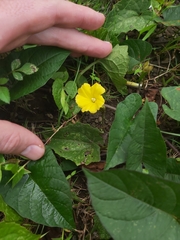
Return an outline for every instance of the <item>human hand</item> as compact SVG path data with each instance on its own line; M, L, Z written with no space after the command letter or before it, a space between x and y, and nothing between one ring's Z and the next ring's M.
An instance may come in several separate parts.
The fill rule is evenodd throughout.
M0 27L1 31L0 40L0 52L5 52L22 45L26 44L51 45L60 47L71 50L74 54L81 54L101 58L105 57L111 52L112 48L111 44L93 37L89 36L78 31L77 28L89 30L94 30L102 26L105 19L104 15L84 6L78 5L68 1L62 0L19 0L0 0Z
M76 29L79 28L89 30L94 30L102 26L105 19L103 15L89 8L63 0L12 0L0 0L0 30L0 52L5 52L26 44L51 45L65 48L71 50L74 56L85 55L101 58L105 57L111 52L112 48L111 44L84 34ZM44 146L42 142L38 137L28 130L22 127L7 121L0 120L0 152L4 154L8 154L23 155L30 159L35 160L39 159L44 153Z

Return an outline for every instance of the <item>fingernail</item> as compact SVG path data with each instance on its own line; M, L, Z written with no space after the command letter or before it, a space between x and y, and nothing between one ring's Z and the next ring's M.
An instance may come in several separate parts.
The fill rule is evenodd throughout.
M28 146L24 151L22 151L20 155L22 155L32 160L37 160L43 156L45 149L44 151L44 146L38 145L40 146L36 145L32 145Z

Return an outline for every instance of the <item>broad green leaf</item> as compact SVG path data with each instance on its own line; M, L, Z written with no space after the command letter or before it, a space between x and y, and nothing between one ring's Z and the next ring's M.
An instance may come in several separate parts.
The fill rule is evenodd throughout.
M149 10L148 10L151 4L150 0L139 1L133 0L121 0L121 1L114 5L113 9L110 11L106 18L106 21L104 27L108 29L111 32L118 35L123 32L126 33L135 29L139 31L148 26L153 24L153 12Z
M179 223L180 217L180 197L179 184L168 181L148 175L136 172L125 170L119 170L115 169L97 173L93 173L86 170L84 171L88 180L88 187L93 206L97 215L104 226L114 240L126 239L137 240L156 240L154 239L163 240L167 239L174 240L179 239L180 231L180 227Z
M0 85L3 85L7 83L9 79L7 78L0 78Z
M87 124L75 123L77 124L71 124L59 130L53 137L48 145L49 146L60 156L72 161L76 163L76 165L84 164L87 165L91 163L92 162L96 162L100 161L100 149L98 144L102 144L103 140L99 130L93 128Z
M65 86L65 88L64 88L66 92L71 99L73 99L77 93L77 86L75 82L73 81L68 81Z
M70 229L74 228L74 222L72 212L72 204L70 188L68 183L60 167L57 162L55 157L51 150L48 148L44 156L39 160L35 162L31 161L28 165L28 169L31 173L24 176L19 182L19 183L12 188L10 183L6 184L11 176L7 171L3 172L3 176L2 181L0 184L0 194L3 198L5 202L19 213L22 217L30 219L35 222L41 224L53 227L58 227Z
M170 158L168 159L167 160L167 168L166 173L164 178L171 181L175 182L180 183L180 166L179 162L176 159Z
M20 72L21 72L27 75L30 75L38 71L38 69L34 64L30 63L26 63L20 68L16 70Z
M24 64L28 62L33 63L39 70L35 73L32 75L25 75L22 82L16 82L10 91L11 95L11 99L13 100L30 93L36 90L46 84L46 83L61 66L69 54L69 51L55 47L41 46L24 50L20 52L17 52L10 54L6 60L5 65L7 65L9 61L9 59L16 58L22 59L21 60L22 64Z
M113 122L109 133L108 148L107 152L106 167L104 168L108 169L126 161L126 156L128 151L128 147L131 141L131 136L129 139L128 132L133 122L133 117L138 110L141 106L142 104L142 100L140 95L136 94L130 94L130 95L126 97L126 99L118 104L116 109L115 118Z
M128 53L131 58L130 59L129 66L130 64L129 70L133 70L131 69L138 63L142 62L147 58L145 57L149 56L152 50L152 48L151 44L145 41L143 41L139 39L130 39L122 42L122 45L127 45L128 47Z
M180 5L174 6L176 5L172 6L168 8L167 8L163 11L162 18L163 16L162 20L160 20L164 25L169 26L180 26Z
M163 104L163 108L165 113L172 118L178 121L180 121L180 86L175 86L177 87L172 86L174 87L168 87L162 88L161 93L161 94L166 100L169 104L170 107L166 106L168 105Z
M126 156L126 168L130 170L142 171L143 165L149 173L154 175L163 177L165 173L166 169L166 147L164 141L162 137L159 129L157 128L155 120L150 108L148 102L146 102L141 111L137 115L134 121L128 134L130 135L131 139Z
M16 59L12 61L11 64L11 70L13 71L20 67L21 63L20 59Z
M31 232L24 227L16 223L12 222L0 222L0 239L3 240L38 240L40 239L40 235L36 235Z
M0 100L6 103L10 103L10 98L9 89L7 87L1 86L0 87Z
M15 222L19 223L23 221L23 218L18 214L10 207L4 202L2 197L1 196L0 194L0 212L4 212L3 213L5 216L3 220L3 221L8 222Z
M63 81L61 79L57 78L53 83L52 88L52 94L55 102L59 110L62 109L61 98L61 92L63 88Z
M124 79L124 75L125 75L127 71L129 66L128 47L126 46L122 46L116 45L113 49L111 54L105 58L98 61L98 62L102 64L106 71L106 72L109 76L117 89L120 93L123 93L123 89L125 85L126 87L126 80Z

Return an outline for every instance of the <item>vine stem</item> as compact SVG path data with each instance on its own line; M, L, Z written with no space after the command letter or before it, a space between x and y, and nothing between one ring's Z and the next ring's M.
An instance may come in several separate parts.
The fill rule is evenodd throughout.
M87 67L80 72L77 78L78 79L87 71L96 64L97 64L99 60L95 60L97 61L93 62L87 66Z

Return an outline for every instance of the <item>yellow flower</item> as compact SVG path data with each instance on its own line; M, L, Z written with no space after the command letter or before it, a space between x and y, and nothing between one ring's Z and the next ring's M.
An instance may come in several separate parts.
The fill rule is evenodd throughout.
M82 112L88 111L91 113L95 113L103 106L105 101L103 97L101 96L105 91L105 90L99 83L95 83L95 84L91 86L87 83L85 83L78 89L78 93L76 96L75 100L78 106L81 108Z

